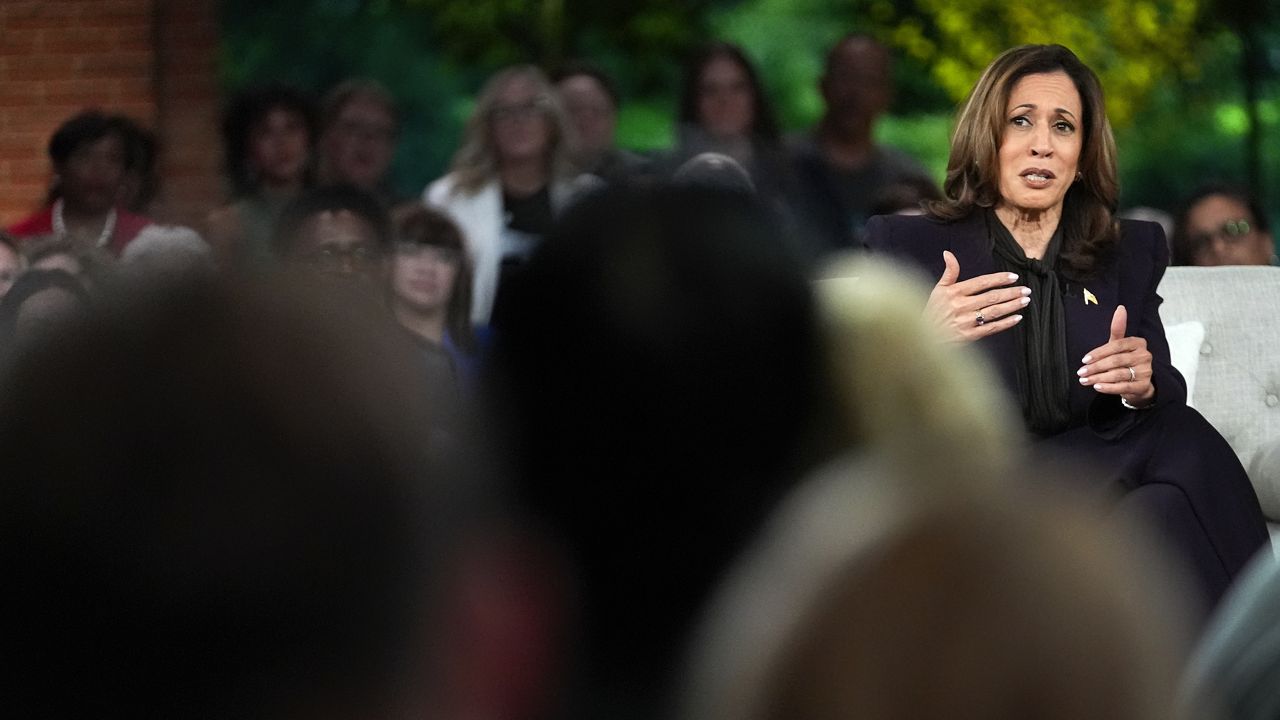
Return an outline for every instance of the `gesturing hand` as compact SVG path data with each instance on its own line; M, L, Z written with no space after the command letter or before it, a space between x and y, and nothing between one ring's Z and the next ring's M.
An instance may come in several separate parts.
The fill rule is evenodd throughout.
M951 252L943 251L945 267L944 272L930 294L925 312L942 328L948 339L957 342L970 342L1011 328L1023 318L1018 312L1030 302L1030 287L1004 287L1018 280L1017 274L1004 272L992 273L957 282L960 272L959 262Z
M1081 384L1092 387L1099 392L1120 396L1130 404L1139 407L1149 405L1154 398L1152 355L1148 350L1146 339L1139 337L1125 337L1127 322L1127 309L1121 304L1116 310L1111 321L1109 342L1089 352L1082 360L1083 365L1078 372Z

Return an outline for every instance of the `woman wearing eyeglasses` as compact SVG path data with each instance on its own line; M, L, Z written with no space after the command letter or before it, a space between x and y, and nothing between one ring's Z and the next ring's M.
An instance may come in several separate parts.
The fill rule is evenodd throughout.
M534 66L524 65L503 69L486 83L466 126L463 144L454 157L450 173L429 185L424 194L426 204L444 209L460 227L474 263L472 321L477 324L489 323L503 275L523 263L542 236L550 230L555 215L584 184L570 161L570 132L565 114L545 75Z
M1198 189L1182 206L1183 210L1177 219L1172 242L1172 264L1207 266L1232 265L1266 265L1275 263L1275 250L1269 228L1267 216L1255 198L1243 190L1223 185L1209 185Z

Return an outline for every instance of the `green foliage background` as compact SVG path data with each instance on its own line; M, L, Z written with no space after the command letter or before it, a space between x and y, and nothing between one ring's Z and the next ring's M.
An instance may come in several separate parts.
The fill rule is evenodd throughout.
M895 107L876 132L882 141L910 151L943 177L952 112L985 64L1003 48L1023 42L1060 42L1074 48L1102 77L1121 152L1123 203L1175 210L1177 199L1208 178L1241 181L1246 177L1245 138L1249 127L1243 101L1241 40L1225 25L1223 9L1209 0L657 0L624 3L599 0L223 0L223 73L228 92L266 80L280 80L319 91L350 75L368 75L385 82L402 101L406 123L393 173L401 190L414 194L446 168L477 87L497 68L516 62L534 62L551 69L567 58L587 58L617 77L625 98L619 129L622 144L645 151L669 146L682 58L699 42L712 36L741 44L756 61L784 127L794 131L810 126L822 112L816 85L825 50L847 31L868 32L891 44L897 53ZM1263 203L1280 211L1280 92L1274 68L1262 68ZM1263 0L1249 25L1280 65L1280 27Z

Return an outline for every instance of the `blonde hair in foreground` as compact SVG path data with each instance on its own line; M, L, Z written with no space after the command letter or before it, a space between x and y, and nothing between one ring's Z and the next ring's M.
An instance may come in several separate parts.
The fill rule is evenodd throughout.
M998 381L974 350L947 343L923 315L928 288L887 261L873 257L840 260L830 266L816 287L831 376L840 396L839 404L851 434L850 440L898 467L902 476L932 486L945 477L949 492L986 486L1005 474L1013 460L1021 455L1024 438L1017 412L998 390ZM924 487L926 496L934 496L932 487Z

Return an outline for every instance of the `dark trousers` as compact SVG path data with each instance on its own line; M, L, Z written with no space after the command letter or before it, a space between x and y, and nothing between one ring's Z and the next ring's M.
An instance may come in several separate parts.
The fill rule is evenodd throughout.
M1120 511L1144 515L1173 559L1184 566L1199 589L1199 600L1206 613L1213 608L1248 561L1270 540L1257 496L1237 456L1223 437L1196 410L1180 404L1139 411L1146 414L1142 421L1117 440L1105 440L1083 426L1040 441L1039 451L1079 464L1082 460L1096 471L1084 481L1119 495Z

